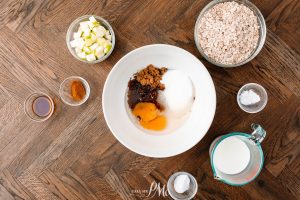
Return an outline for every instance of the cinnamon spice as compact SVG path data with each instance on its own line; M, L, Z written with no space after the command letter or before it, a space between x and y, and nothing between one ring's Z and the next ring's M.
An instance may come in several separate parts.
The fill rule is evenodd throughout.
M73 100L77 101L81 101L85 96L86 95L86 91L84 86L82 82L80 81L73 81L71 84L71 95L73 99Z

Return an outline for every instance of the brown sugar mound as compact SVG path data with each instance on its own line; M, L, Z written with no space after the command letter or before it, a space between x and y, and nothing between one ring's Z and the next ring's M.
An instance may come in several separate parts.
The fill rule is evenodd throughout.
M162 79L162 77L164 74L168 69L164 67L162 68L157 68L152 65L149 65L144 69L135 74L135 76L136 80L142 84L143 86L148 85L152 88L157 88L161 90L164 90L165 86L160 82Z

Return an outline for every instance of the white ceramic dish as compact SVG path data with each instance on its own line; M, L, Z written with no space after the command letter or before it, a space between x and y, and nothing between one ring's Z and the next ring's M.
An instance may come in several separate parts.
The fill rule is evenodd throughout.
M117 62L109 74L104 86L102 98L102 103L105 120L114 136L125 146L129 149L141 155L152 157L170 157L184 152L188 150L198 143L204 136L208 130L213 120L216 107L216 96L214 84L209 73L202 63L194 56L190 53L178 47L162 44L154 44L135 49L126 55ZM130 119L126 110L127 103L125 99L128 82L134 73L144 68L151 63L158 67L166 67L170 69L175 69L184 71L191 79L195 88L195 100L189 117L182 126L170 133L159 132L150 134L140 128Z

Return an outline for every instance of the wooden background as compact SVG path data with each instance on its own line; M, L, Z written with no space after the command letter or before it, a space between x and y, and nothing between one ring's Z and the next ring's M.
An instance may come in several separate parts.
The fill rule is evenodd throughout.
M181 170L190 172L196 177L199 185L196 199L300 199L300 54L300 0L253 0L265 17L268 29L266 44L260 54L251 62L242 67L231 69L224 69L211 65L201 57L195 46L193 38L194 25L199 12L210 0L36 0L1 0L0 5L0 175L0 199L102 199L144 199L134 194L132 190L148 189L152 181L156 181L164 185L171 174ZM113 137L104 120L101 104L101 96L104 82L113 65L124 55L135 48L152 43L168 43L184 48L198 57L204 64L212 75L217 91L217 109L214 121L205 138L189 151L177 156L165 159L154 159L140 156L128 150ZM265 166L257 179L250 184L242 187L230 187L213 179L209 161L208 148L215 137L233 131L251 132L250 125L253 121L259 123L267 130L267 136L263 143L266 161ZM88 65L74 59L66 47L65 38L68 26L74 19L85 14L94 14L106 18L113 26L117 38L115 50L108 60L100 64ZM87 79L91 86L91 98L81 107L71 107L63 104L58 95L59 84L70 75L80 75ZM38 90L46 91L55 99L56 109L54 116L44 123L34 123L25 116L23 105L26 96ZM269 96L269 101L266 108L258 114L248 114L239 109L236 100L236 93L241 86L249 82L258 82L266 88ZM157 196L151 199L165 199Z

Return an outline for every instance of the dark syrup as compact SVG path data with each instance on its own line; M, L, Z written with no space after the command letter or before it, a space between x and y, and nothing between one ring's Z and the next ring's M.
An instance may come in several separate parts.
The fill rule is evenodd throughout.
M152 88L151 86L147 85L143 85L135 79L133 79L129 81L128 86L128 103L130 108L133 109L134 109L135 105L141 102L145 102L154 103L157 107L158 109L162 110L164 109L162 105L158 103L157 98L158 100L158 93L159 89L157 88Z

